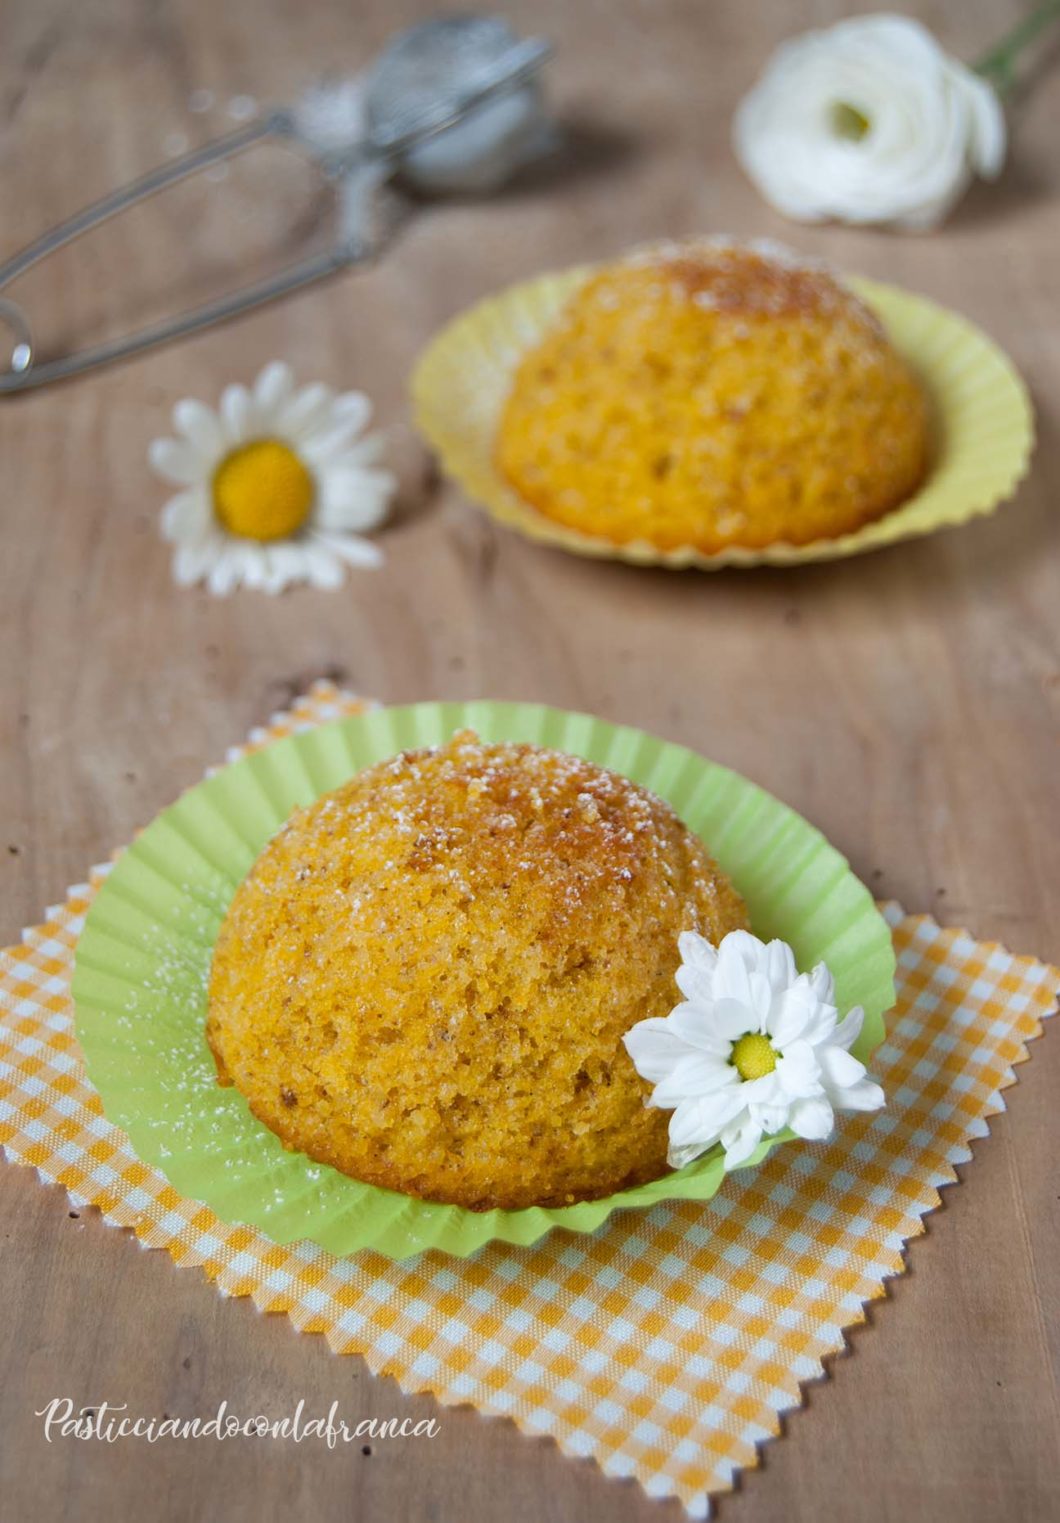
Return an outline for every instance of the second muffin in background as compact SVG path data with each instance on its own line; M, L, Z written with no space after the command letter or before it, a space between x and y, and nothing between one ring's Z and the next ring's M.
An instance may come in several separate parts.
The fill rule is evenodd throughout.
M867 306L822 267L777 246L716 239L652 247L599 270L571 297L552 330L521 358L500 424L495 457L503 477L535 510L559 523L618 545L643 540L663 551L687 545L709 554L733 545L806 544L847 533L895 508L919 488L929 464L928 406L923 388Z

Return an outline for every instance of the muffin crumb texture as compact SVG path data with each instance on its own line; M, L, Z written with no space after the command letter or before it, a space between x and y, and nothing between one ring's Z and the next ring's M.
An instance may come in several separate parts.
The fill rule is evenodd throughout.
M406 752L367 769L293 817L265 848L233 899L219 937L211 969L207 1034L223 1082L236 1084L257 1116L287 1144L368 1183L477 1210L563 1205L609 1194L665 1173L668 1114L644 1105L651 1088L635 1072L621 1039L638 1020L667 1014L679 997L674 983L680 931L694 928L713 941L748 923L740 896L668 805L630 781L579 758L522 744L487 744L462 731L441 748Z
M919 488L929 457L928 407L923 388L868 307L821 266L770 243L744 245L720 239L650 248L599 270L572 296L553 329L522 358L502 415L496 450L498 470L525 501L553 521L615 544L645 541L664 551L689 546L709 555L731 546L801 545L853 531L901 504Z

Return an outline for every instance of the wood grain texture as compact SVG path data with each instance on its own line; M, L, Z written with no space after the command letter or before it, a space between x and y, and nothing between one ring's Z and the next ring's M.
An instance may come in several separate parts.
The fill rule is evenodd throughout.
M1055 150L1060 74L1046 48L1032 90L1014 106L1012 164L999 186L975 188L942 233L925 237L788 226L760 202L733 162L726 136L735 100L784 33L850 9L828 0L795 10L780 0L537 0L503 7L518 25L557 42L552 95L569 129L569 156L486 203L421 208L379 265L183 345L64 388L2 403L3 816L1 937L7 942L246 732L322 673L381 698L515 697L592 710L691 745L760 781L822 827L876 892L1060 961L1056 721L1060 693L1059 426L1060 164ZM795 571L676 576L566 559L496 530L439 480L410 426L405 387L416 352L442 321L495 286L651 237L707 229L782 236L851 270L899 282L959 308L1006 346L1034 390L1041 439L1031 480L991 521L856 560ZM299 1399L355 1417L432 1411L278 1318L266 1318L88 1216L71 1219L64 1196L19 1167L0 1166L0 1514L14 1520L383 1520L677 1523L681 1511L467 1410L444 1411L436 1440L376 1445L371 1456L280 1444L45 1446L34 1411L56 1395L149 1413L285 1412ZM722 1519L1009 1523L1060 1516L1060 1184L1055 1167L1060 1040L1042 1042L970 1170L909 1254L910 1268L752 1475L719 1507ZM356 68L392 29L431 9L405 0L0 0L0 253L6 255L83 202L164 159L171 133L197 140L226 126L223 103L237 93L288 101L320 67ZM146 448L181 395L211 396L280 355L303 375L370 391L403 479L401 513L384 535L388 566L335 592L213 599L174 588L155 524L163 493L145 466ZM284 156L147 210L26 280L24 298L49 341L89 336L249 274L323 233L320 201ZM1014 0L931 0L914 8L956 52L972 57L1025 9ZM188 114L191 90L214 89L222 105L206 117Z

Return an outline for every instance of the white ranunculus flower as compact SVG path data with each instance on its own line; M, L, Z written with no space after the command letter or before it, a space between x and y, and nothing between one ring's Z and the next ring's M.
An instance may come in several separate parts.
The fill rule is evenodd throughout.
M632 1027L623 1040L639 1074L655 1086L648 1104L670 1110L668 1162L678 1169L721 1142L729 1170L747 1161L762 1140L787 1128L804 1139L823 1140L833 1131L835 1109L872 1111L884 1105L884 1093L849 1050L860 1034L864 1012L856 1006L840 1021L832 976L823 963L808 974L797 972L792 949L779 939L766 944L744 930L725 935L717 949L696 932L684 932L678 941L682 962L675 979L685 999L667 1017L647 1019Z
M861 224L887 223L922 230L940 223L976 174L989 179L999 174L1005 157L1006 131L1001 104L990 84L944 52L924 26L904 16L882 14L847 20L827 30L809 32L782 45L735 114L733 137L737 157L763 196L780 211L797 220L812 222L832 219Z

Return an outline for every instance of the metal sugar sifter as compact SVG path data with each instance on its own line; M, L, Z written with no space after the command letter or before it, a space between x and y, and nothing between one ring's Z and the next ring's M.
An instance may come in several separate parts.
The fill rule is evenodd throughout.
M325 81L312 87L293 108L281 108L154 171L93 204L50 231L0 267L0 292L26 270L97 226L181 181L269 139L286 142L315 162L337 189L338 227L333 245L258 283L128 335L70 354L37 360L29 317L16 302L0 293L0 325L8 327L14 341L6 371L0 371L0 395L13 394L70 377L201 330L301 288L371 256L375 250L371 229L371 193L395 175L432 194L486 193L500 186L519 166L550 143L553 135L542 102L539 75L550 48L540 39L520 40L502 18L464 15L428 21L396 36L362 75Z

